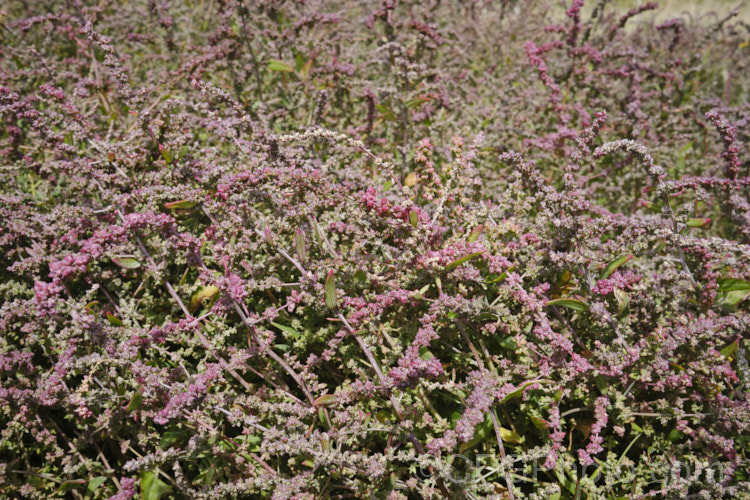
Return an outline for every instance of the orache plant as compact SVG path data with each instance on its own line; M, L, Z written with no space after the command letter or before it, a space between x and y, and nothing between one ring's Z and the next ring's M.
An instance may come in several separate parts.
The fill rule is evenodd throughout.
M545 2L377 2L196 0L74 1L4 2L0 15L0 494L8 498L383 498L613 499L622 498L747 498L750 443L750 329L749 78L750 28L733 13L722 18L649 20L656 3L625 12L601 0L590 6L576 0L562 9Z

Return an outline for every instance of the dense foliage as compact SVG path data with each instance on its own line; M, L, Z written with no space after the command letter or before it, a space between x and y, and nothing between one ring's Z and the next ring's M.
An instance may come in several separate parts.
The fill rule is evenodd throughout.
M565 7L549 2L415 1L383 2L196 0L4 1L0 15L0 495L4 498L465 498L748 498L750 437L750 172L750 27L732 16L650 22L655 3L625 13L604 0L586 7L578 0Z

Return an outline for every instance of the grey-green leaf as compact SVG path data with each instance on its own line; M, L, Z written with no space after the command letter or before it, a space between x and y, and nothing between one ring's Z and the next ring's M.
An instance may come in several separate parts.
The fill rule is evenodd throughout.
M446 265L445 270L449 271L454 269L473 258L485 253L480 251L466 256L458 259Z
M689 227L700 228L708 226L711 222L711 218L691 218L686 221L686 225Z
M325 302L327 306L331 309L335 309L337 305L337 298L336 293L334 272L331 270L328 274L325 283Z
M740 303L747 299L750 295L750 289L734 289L730 291L717 294L718 303L723 307L728 309L732 309Z
M279 329L288 334L293 338L296 339L300 337L300 333L292 327L280 324L275 322L271 322L271 326L272 325Z
M158 500L172 492L172 488L166 483L160 479L158 477L155 473L148 471L143 471L141 477L141 498L144 500Z
M173 202L165 203L165 207L169 209L189 209L195 207L198 203L194 201L184 200L179 200Z
M605 269L601 273L599 279L605 279L609 277L615 270L627 262L633 259L633 255L625 255L616 259L607 265Z
M301 229L297 229L295 236L295 247L297 256L302 264L304 265L306 261L306 246L304 233Z
M750 290L750 282L741 279L729 278L723 278L717 280L718 285L718 289L720 292L724 292L744 290Z
M619 289L616 286L613 290L614 295L618 304L618 313L622 314L630 303L630 296L624 291Z
M484 225L481 224L477 226L469 233L467 240L470 244L471 243L475 242L479 237L484 229Z
M95 492L108 478L104 476L98 476L91 479L88 483L86 489L86 495L93 496Z
M127 412L131 412L136 410L141 407L143 401L143 397L141 393L135 393L131 399L126 409Z
M294 72L294 67L283 61L275 59L271 59L268 63L268 69L272 71L285 72Z
M578 311L584 311L588 310L589 306L587 303L576 299L561 298L548 301L547 304L549 306L560 306L572 309Z
M419 227L418 226L419 219L418 218L418 214L414 211L410 211L409 216L410 224L415 228Z
M121 267L127 269L135 269L140 268L141 264L138 260L134 258L124 257L116 257L112 258L112 262Z

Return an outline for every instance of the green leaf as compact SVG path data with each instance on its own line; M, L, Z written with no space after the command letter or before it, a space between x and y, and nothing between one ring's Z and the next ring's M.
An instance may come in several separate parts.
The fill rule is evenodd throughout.
M738 290L734 290L718 294L717 293L718 303L720 306L728 309L732 309L745 300L750 296L750 289Z
M112 258L112 262L121 267L127 269L136 269L141 267L141 263L137 259L133 258L125 257L116 257Z
M96 491L103 483L107 481L107 477L103 476L98 476L91 479L88 483L86 489L86 496L93 496Z
M499 276L495 278L489 278L488 282L487 280L485 284L491 284L499 282L507 278L509 272L513 271L515 267L517 266L513 265L510 267Z
M198 291L192 295L187 308L192 312L196 312L201 306L207 302L210 305L219 293L219 288L213 285L203 287Z
M432 286L430 284L423 286L421 289L415 292L414 293L415 296L419 298L423 298L425 294L429 289Z
M574 299L560 298L562 299L557 299L551 300L547 302L547 306L560 306L572 309L578 311L584 311L588 310L589 306L586 302Z
M382 114L381 118L386 121L393 121L397 120L396 116L387 106L380 104L376 104L376 109Z
M300 337L300 333L292 327L273 322L271 322L272 325L293 337L294 339L298 339Z
M40 489L42 488L44 484L41 477L37 475L32 475L28 477L28 483L35 488Z
M556 403L559 403L561 400L563 395L563 391L560 389L558 389L554 394L553 398Z
M141 491L141 496L142 500L158 500L172 492L172 488L166 483L160 479L158 477L155 473L147 471L143 471L141 475L141 481L140 485Z
M498 313L490 312L482 312L475 316L476 320L476 321L480 322L493 321L499 319L499 317Z
M415 211L411 211L409 214L409 218L411 225L415 228L419 227L418 226L418 222L419 222L417 213Z
M383 493L388 493L396 489L397 483L397 477L395 472L392 472L390 475L384 490Z
M143 401L143 397L141 393L135 393L131 399L129 403L125 409L128 413L136 410L141 407Z
M319 407L321 408L318 408L318 417L319 421L325 430L330 430L327 419L326 418L326 413L323 407Z
M53 494L56 498L60 493L64 493L83 486L87 481L80 479L82 480L72 480L64 481Z
M490 278L486 283L487 284L493 284L501 281L507 278L508 274L507 272L503 272L502 274L494 278Z
M631 300L629 295L624 291L614 286L613 292L618 304L618 314L622 314L628 306Z
M739 345L739 339L735 339L735 341L730 344L722 349L720 350L721 354L727 358L731 359L734 354L738 351Z
M667 438L670 442L674 443L679 441L683 437L683 433L678 430L675 428L670 431Z
M108 322L113 326L123 326L123 324L122 320L113 315L111 312L107 312L106 315Z
M298 228L295 234L294 240L296 252L301 264L305 265L306 259L306 249L305 236L303 231Z
M254 453L260 452L260 445L262 441L262 437L258 435L254 434L238 436L234 439L239 442L246 442L250 447L250 451Z
M313 405L315 407L327 406L334 404L338 401L338 396L330 394L325 395L321 396L314 400Z
M294 67L288 64L283 61L275 59L271 59L268 63L268 69L272 71L284 72L288 72L290 73L294 72Z
M187 433L183 431L166 431L161 435L161 439L159 444L159 448L163 450L167 449L174 444L178 442L187 436Z
M336 293L334 272L331 269L328 273L325 283L325 302L327 306L331 309L335 309L337 305L337 298Z
M321 448L323 451L330 451L331 448L331 444L329 439L325 438L321 438L320 440Z
M416 97L418 98L411 99L405 102L404 105L407 109L411 109L416 108L427 102L431 101L430 100L429 98L420 97Z
M727 278L722 278L717 280L718 285L718 290L721 292L735 291L746 290L750 290L750 282L741 279Z
M425 360L429 360L435 357L433 353L432 353L427 347L423 346L419 348L419 357Z
M468 242L471 243L475 242L481 234L484 229L484 225L480 224L481 225L476 226L470 233L467 239Z
M96 306L101 302L98 301L93 301L84 306L84 310L87 314L91 315L95 315L97 314L97 310Z
M555 470L556 475L559 483L572 494L575 495L576 488L576 484L567 477L561 468L562 467L557 467Z
M213 479L216 475L217 470L215 461L207 467L202 467L199 473L196 477L192 482L195 485L207 485L212 483Z
M497 343L504 349L514 351L518 346L515 336L511 335L506 337L502 338Z
M160 145L159 148L162 156L166 162L167 164L171 164L174 160L173 156L170 151L166 148Z
M593 481L595 479L602 469L602 467L601 465L595 469L591 474L588 475L589 479Z
M295 61L294 68L296 72L299 72L303 65L305 61L304 56L301 52L299 52L295 54L294 59Z
M199 202L184 200L178 200L180 201L170 202L165 204L165 207L169 209L187 209L195 207Z
M499 427L500 435L501 439L506 442L518 444L522 442L522 437L513 430L507 429L503 427Z
M449 421L451 425L451 429L455 429L455 426L458 420L462 417L462 413L458 411L454 410L455 411L452 411L448 418L448 422Z
M381 423L385 423L390 421L392 416L387 410L380 410L375 414L375 418Z
M609 277L615 270L627 262L633 259L634 255L625 255L616 259L606 266L606 267L601 273L599 279L605 279Z
M698 228L707 227L711 222L711 218L691 218L687 220L686 225L689 227L694 227Z
M530 418L535 427L540 430L545 430L549 427L548 423L544 420L538 417L531 415L530 414Z
M412 187L416 185L419 179L417 173L415 172L410 172L406 177L404 181L404 185L410 187Z
M485 252L481 251L466 256L458 259L446 265L445 270L448 271L452 270L472 259L483 254Z
M557 283L555 284L555 288L564 289L570 284L570 280L573 279L573 274L567 270L563 271L557 279Z
M505 396L501 402L501 403L505 403L511 400L515 399L520 398L527 387L533 384L547 384L553 382L550 380L543 379L541 380L533 380L525 382L515 390Z
M325 438L319 439L321 449L324 451L330 451L331 447L330 439ZM315 463L313 459L307 459L301 463L311 468L315 468Z

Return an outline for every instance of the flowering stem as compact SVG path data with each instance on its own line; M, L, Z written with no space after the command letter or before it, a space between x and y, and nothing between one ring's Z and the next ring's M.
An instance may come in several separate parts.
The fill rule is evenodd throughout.
M667 174L661 166L654 163L654 159L648 152L647 148L631 140L625 139L607 143L596 149L595 156L599 157L619 149L635 154L644 169L646 173L657 186L657 192L661 194L661 197L664 203L664 211L671 222L672 226L672 230L676 235L680 236L679 227L673 212L670 199L671 189L670 185L663 181L663 177ZM693 275L686 262L683 249L677 244L678 255L683 268L689 277L693 285L697 287L697 283Z
M503 443L500 427L495 411L494 404L490 411L490 415L492 419L495 433L501 457L503 461L503 470L505 474L505 478L509 494L511 500L515 500L513 489L513 482L505 463L506 458L506 454ZM457 321L456 325L464 340L468 345L481 372L489 376L490 373L482 361L478 351L471 340L468 334L461 323Z
M205 348L214 355L224 370L225 368L248 392L252 392L252 388L235 370L230 367L224 358L215 351L206 337L200 331L196 330L196 335ZM168 280L164 279L162 281L170 295L180 308L188 320L194 319ZM136 242L144 256L154 268L156 264L139 236L135 235ZM116 212L121 221L125 222L125 217L120 209L116 207ZM96 179L95 181L100 190L103 189Z

